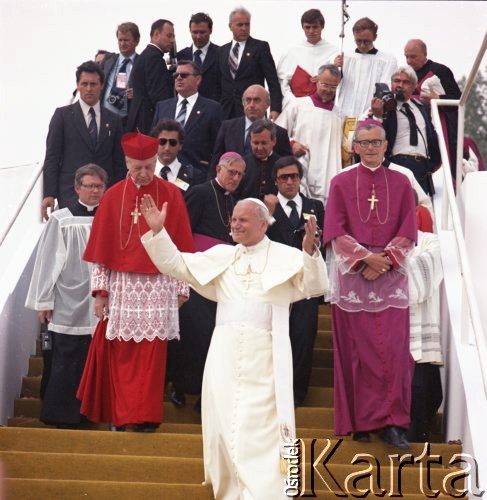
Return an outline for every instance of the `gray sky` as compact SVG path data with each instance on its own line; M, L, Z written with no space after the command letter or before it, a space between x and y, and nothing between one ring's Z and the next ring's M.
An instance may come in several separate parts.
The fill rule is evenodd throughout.
M3 70L0 85L0 105L2 119L0 125L1 167L9 165L42 160L48 124L55 108L66 104L75 85L74 71L77 65L86 60L91 59L99 48L118 52L114 31L120 22L131 21L138 23L142 36L138 51L142 50L149 40L150 25L156 18L167 18L174 22L178 48L182 48L190 44L188 21L191 14L201 10L201 1L185 0L178 2L140 0L136 2L124 2L112 0L0 0L0 66ZM430 58L447 65L452 69L457 79L469 71L482 41L487 25L487 4L483 2L449 1L444 2L400 1L362 1L348 0L350 20L346 26L345 51L353 49L352 25L359 18L368 16L378 24L379 32L376 47L397 57L399 64L404 64L403 48L409 38L422 38L427 44ZM307 1L261 0L235 2L206 0L204 9L214 20L213 41L220 45L230 41L228 14L238 4L245 6L252 14L251 34L256 38L267 40L270 44L276 63L282 53L304 37L299 22L302 13L309 8L319 8L324 14L326 21L324 37L333 43L340 46L339 33L341 29L341 1Z

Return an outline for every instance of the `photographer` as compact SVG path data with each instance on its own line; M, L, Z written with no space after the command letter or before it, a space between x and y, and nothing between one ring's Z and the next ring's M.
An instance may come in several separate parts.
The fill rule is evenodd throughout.
M102 105L114 113L120 116L124 126L128 112L128 108L132 93L130 86L130 76L133 66L138 55L135 51L140 39L140 33L137 25L131 22L119 24L116 33L120 54L112 54L105 59L101 66L105 74L106 83L102 100Z
M382 120L388 144L385 156L387 160L410 169L425 192L432 195L434 191L431 175L440 165L441 161L437 135L428 113L423 104L418 100L411 98L417 83L417 78L413 69L407 65L399 68L391 77L391 93L382 91L380 97L376 96L372 100L370 113L377 119Z

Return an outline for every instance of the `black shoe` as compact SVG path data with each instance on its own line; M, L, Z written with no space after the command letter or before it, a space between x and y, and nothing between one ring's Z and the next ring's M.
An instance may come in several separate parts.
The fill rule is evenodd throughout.
M369 432L356 432L354 433L353 434L353 440L359 442L370 442L370 436Z
M378 436L385 442L397 448L406 449L410 447L409 443L406 438L404 429L396 426L387 426Z
M185 406L186 404L186 400L184 392L183 392L173 389L171 392L170 396L170 400L176 407L181 408Z
M124 425L120 426L116 426L110 423L108 426L108 430L114 432L125 432L126 430L126 426Z
M158 424L145 422L147 423L138 424L134 424L133 427L133 432L154 433L158 427Z
M79 424L57 424L56 427L57 429L72 430L79 430L80 427Z

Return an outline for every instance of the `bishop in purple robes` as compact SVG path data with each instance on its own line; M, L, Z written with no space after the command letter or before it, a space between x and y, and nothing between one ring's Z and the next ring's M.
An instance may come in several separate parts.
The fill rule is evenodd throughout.
M335 433L340 436L352 432L356 441L370 441L370 432L378 431L383 440L397 448L407 448L406 432L410 422L411 382L414 364L409 351L409 317L406 260L416 241L415 205L413 191L407 177L382 165L387 143L384 130L379 122L369 120L359 125L354 135L354 149L362 161L349 170L340 173L332 179L324 223L324 243L331 247L330 287L329 298L331 304L334 335L334 367Z

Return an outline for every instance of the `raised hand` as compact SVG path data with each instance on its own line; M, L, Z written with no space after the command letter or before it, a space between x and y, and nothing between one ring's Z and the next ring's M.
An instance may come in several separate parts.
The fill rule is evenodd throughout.
M303 240L303 250L307 252L310 256L314 253L315 245L315 237L317 229L317 223L315 215L311 215L306 222L304 226L305 234Z
M167 202L164 202L161 211L159 211L153 199L150 195L144 195L141 204L142 213L148 225L155 234L159 233L163 229L167 214Z

